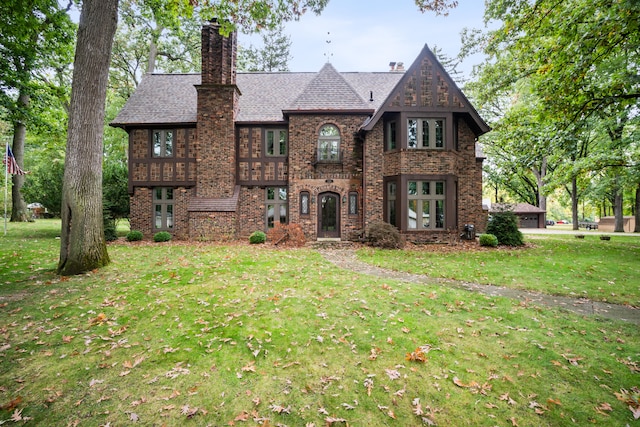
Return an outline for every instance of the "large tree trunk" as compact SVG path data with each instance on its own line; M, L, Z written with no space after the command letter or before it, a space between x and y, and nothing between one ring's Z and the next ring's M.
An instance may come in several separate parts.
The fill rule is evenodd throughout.
M61 214L62 222L60 258L57 272L62 275L77 274L103 266L109 263L105 240L103 222L102 183L103 131L107 83L112 45L117 25L118 0L84 0L79 23L74 66L67 141Z
M578 201L577 177L574 176L572 179L572 189L571 193L572 211L572 230L579 230L578 208L578 204L579 200Z
M635 199L635 223L634 232L636 233L640 233L640 184L639 182L637 188L636 186Z
M622 190L620 186L616 185L614 203L614 218L615 216L614 224L615 222L614 228L614 232L624 232L623 202L623 197Z
M25 181L25 176L17 174L12 176L12 203L11 222L25 222L31 220L28 214L27 207L22 195L21 190ZM24 148L26 136L26 127L25 123L21 121L17 121L14 126L14 133L12 147L12 151L16 161L20 167L24 169ZM30 99L28 94L20 93L17 102L19 110L28 108Z

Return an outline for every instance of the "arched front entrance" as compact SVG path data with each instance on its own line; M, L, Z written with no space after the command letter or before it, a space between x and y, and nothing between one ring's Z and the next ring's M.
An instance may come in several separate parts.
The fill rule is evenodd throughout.
M318 238L340 238L340 198L339 194L329 192L318 194L318 227L317 234Z

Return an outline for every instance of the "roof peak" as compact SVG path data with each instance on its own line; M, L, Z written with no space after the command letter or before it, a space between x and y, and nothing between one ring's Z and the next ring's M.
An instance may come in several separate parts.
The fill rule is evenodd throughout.
M288 110L294 110L307 111L331 109L332 110L362 110L372 108L357 92L334 67L331 63L327 62L293 102Z

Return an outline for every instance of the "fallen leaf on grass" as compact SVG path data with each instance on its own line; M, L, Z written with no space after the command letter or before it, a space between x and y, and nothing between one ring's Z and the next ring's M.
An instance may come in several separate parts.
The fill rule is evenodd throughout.
M104 323L107 321L107 317L104 313L100 313L94 318L90 319L90 325L92 325L92 326Z
M284 407L280 405L274 404L273 404L269 406L269 409L273 412L280 414L290 414L291 412L291 408L290 406Z
M195 407L196 408L192 408L187 404L186 404L181 407L181 414L186 416L187 418L191 418L197 414L199 408Z
M613 409L609 403L605 402L599 404L599 405L595 407L596 412L602 415L609 415L608 412L612 412L614 410Z
M250 361L247 365L244 366L240 369L244 372L256 372L256 368L255 363L254 361Z
M327 426L330 426L335 423L347 423L347 420L343 418L327 417L325 419L325 424L326 422Z
M417 348L412 352L411 353L407 353L405 359L408 361L413 361L426 362L428 359L426 355L431 349L431 346L427 344L428 345L424 345Z
M23 400L21 396L17 396L17 397L13 399L5 404L3 404L0 408L2 410L10 411L16 408L22 401Z
M401 375L398 370L386 369L385 371L388 376L391 380L395 380L401 377Z

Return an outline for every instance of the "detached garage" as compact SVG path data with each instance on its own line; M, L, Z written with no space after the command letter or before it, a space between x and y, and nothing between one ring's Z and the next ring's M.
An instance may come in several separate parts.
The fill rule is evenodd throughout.
M513 211L519 218L519 228L546 228L546 211L540 208L527 203L509 204L498 203L490 205L489 214L506 211Z

